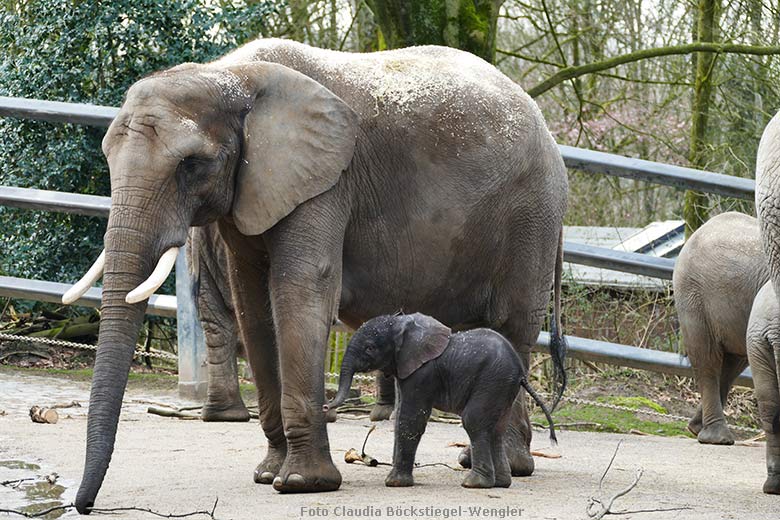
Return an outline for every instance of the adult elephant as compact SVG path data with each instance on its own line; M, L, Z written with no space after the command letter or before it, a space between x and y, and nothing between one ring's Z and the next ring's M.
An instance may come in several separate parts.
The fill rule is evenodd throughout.
M426 312L451 327L489 326L507 336L526 363L548 310L551 288L555 287L552 352L562 378L563 345L560 333L561 226L568 194L565 165L537 106L523 90L486 62L467 53L443 47L421 47L369 54L350 54L317 49L284 40L257 40L210 64L184 64L134 83L102 144L111 172L112 206L105 238L103 307L89 412L85 474L75 501L79 512L88 512L101 485L112 453L124 388L146 301L169 271L176 248L184 244L189 227L217 222L230 251L228 262L239 327L264 404L259 411L269 448L254 477L282 492L329 491L340 487L341 477L331 460L323 412L324 351L330 327L337 315L354 329L370 317L398 310ZM529 422L522 394L515 404L505 445L514 475L532 473Z

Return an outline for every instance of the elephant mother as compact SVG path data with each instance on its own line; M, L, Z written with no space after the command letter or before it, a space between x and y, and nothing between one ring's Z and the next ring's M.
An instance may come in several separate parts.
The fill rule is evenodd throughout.
M324 416L323 354L331 324L337 316L353 327L374 316L401 309L432 315L452 327L490 326L509 338L526 361L548 310L551 287L556 287L553 358L562 364L559 305L562 218L566 207L567 181L564 163L535 103L519 87L487 63L467 53L440 47L421 47L369 54L352 54L322 50L283 40L257 40L210 64L184 64L134 83L102 143L111 174L112 206L105 239L103 309L89 410L85 473L75 502L80 513L88 512L101 485L113 451L122 397L146 301L166 276L176 249L185 243L188 228L217 221L230 250L230 274L241 334L262 397L261 420L269 449L254 478L284 492L337 490L342 479L330 456ZM534 465L529 453L530 427L522 395L518 400L506 443L514 474L530 474Z

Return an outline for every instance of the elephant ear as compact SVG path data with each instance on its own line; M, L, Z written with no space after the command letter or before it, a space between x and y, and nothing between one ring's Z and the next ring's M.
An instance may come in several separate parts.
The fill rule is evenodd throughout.
M318 82L288 67L266 62L255 62L230 69L246 82L249 89L249 99L243 127L243 155L237 173L232 213L237 229L245 235L256 235L265 232L290 213L300 204L332 188L351 161L354 151L358 125L358 116L345 102Z
M396 361L397 377L404 380L427 362L439 357L449 344L451 329L433 318L419 313L417 313L399 318L399 329L397 333L396 350Z

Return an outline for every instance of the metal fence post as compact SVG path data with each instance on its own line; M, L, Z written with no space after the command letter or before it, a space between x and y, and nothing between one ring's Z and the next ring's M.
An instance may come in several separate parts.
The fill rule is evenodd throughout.
M178 333L178 389L180 397L196 400L202 400L206 398L207 384L207 363L205 338L196 310L195 302L193 301L191 283L186 261L185 248L181 248L176 264L177 325Z

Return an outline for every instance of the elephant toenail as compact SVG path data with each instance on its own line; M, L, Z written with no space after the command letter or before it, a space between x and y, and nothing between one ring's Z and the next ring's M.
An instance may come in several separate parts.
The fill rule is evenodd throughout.
M293 473L289 475L287 479L287 483L289 486L300 487L304 486L306 483L305 479L302 475Z
M263 471L255 474L255 482L262 484L271 484L274 480L274 474L268 471Z

